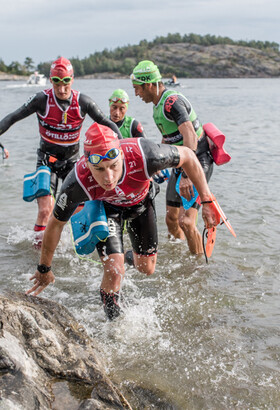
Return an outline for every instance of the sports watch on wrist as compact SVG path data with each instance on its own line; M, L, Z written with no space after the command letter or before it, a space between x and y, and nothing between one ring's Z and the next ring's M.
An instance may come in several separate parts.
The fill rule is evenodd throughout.
M48 266L44 264L38 264L37 267L37 271L38 269L39 273L43 273L41 274L47 273L51 270L51 266Z

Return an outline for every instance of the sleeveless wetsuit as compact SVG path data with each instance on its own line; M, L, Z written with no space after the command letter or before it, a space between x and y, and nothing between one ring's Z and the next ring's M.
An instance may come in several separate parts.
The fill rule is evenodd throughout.
M167 90L163 92L160 100L157 105L153 107L153 117L155 122L163 137L164 143L168 144L183 145L183 137L178 130L178 126L185 121L191 121L194 129L199 139L203 134L203 129L197 117L197 116L190 103L184 95L175 91ZM175 109L182 113L175 113Z
M162 95L157 105L153 107L153 117L156 124L162 135L164 143L174 145L183 145L183 137L180 133L178 127L183 123L187 121L191 121L198 138L198 144L196 152L197 157L203 168L207 181L209 181L213 171L213 159L211 155L208 143L201 124L191 104L184 95L173 90L165 90ZM166 192L166 204L170 206L177 207L182 206L182 201L180 196L176 190L176 184L180 171L173 169L170 176ZM192 207L199 209L199 205L196 201Z
M58 102L53 89L53 88L44 91L45 95L47 96L46 111L44 115L37 113L37 116L39 124L39 130L41 138L46 142L64 146L76 145L80 138L81 127L85 117L80 114L79 97L80 93L78 91L72 90L72 95L68 105L65 110Z
M123 120L116 123L124 139L125 138L133 138L146 137L145 133L142 126L140 122L129 116L125 116Z

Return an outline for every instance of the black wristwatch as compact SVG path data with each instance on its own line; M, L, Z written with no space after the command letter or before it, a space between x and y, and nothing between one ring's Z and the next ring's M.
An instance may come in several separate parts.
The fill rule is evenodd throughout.
M48 266L44 264L40 264L37 267L37 271L38 269L39 273L45 274L43 273L47 273L51 270L51 266Z

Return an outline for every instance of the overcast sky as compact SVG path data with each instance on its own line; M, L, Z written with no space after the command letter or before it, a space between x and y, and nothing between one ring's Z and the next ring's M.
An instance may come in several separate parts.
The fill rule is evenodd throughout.
M234 40L252 40L271 41L280 43L280 0L274 0L137 0L70 0L66 1L44 0L0 0L1 7L0 20L0 56L6 65L14 61L23 63L26 57L31 57L35 64L56 59L59 54L68 58L74 57L83 58L97 51L101 51L105 48L112 50L119 46L131 44L137 44L144 39L151 41L157 36L164 36L170 33L188 34L193 33L202 35L209 34L219 36L227 36Z

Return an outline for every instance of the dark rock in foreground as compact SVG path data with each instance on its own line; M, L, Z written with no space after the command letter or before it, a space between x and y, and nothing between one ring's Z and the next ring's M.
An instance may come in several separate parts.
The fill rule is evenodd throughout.
M54 302L41 298L12 293L0 297L0 409L26 410L45 409L65 410L70 408L66 403L67 398L60 394L59 401L55 401L55 394L58 384L64 382L75 387L76 391L80 397L75 408L80 410L131 409L130 405L119 390L109 379L105 372L100 353L96 344L87 334L85 330L64 307Z

